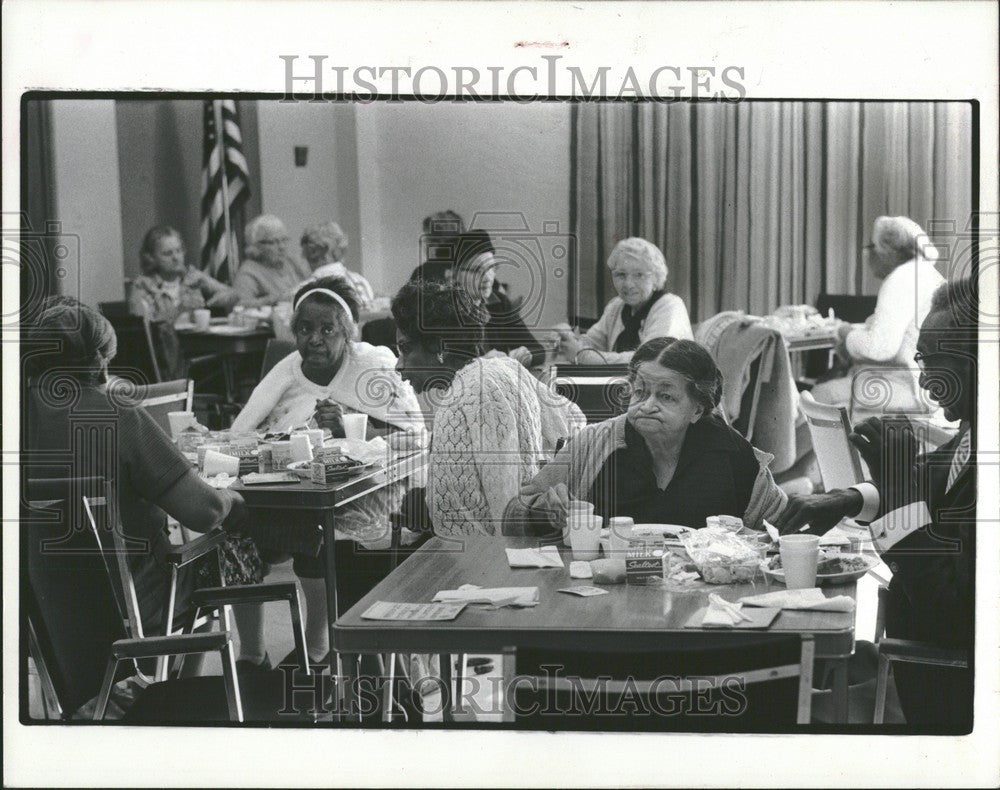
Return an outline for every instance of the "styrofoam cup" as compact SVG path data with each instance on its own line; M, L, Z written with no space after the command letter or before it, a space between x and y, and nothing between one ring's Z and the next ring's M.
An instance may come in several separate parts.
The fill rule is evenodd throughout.
M183 430L190 426L196 425L197 421L193 411L174 411L167 414L172 439L176 441Z
M568 519L570 543L574 560L592 560L597 558L599 553L601 530L603 520L600 516L576 514L571 514Z
M363 413L353 413L351 414L343 414L341 418L344 428L345 438L365 440L366 435L368 415Z
M785 578L785 584L788 589L803 589L815 587L819 548L819 536L813 535L792 534L781 536L779 540L781 563Z

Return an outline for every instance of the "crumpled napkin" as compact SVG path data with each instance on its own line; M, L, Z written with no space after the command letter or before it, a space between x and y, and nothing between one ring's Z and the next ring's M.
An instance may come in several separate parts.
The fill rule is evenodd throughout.
M556 546L546 546L538 548L505 548L510 568L565 568L564 563Z
M589 561L570 561L570 577L576 579L591 579L593 575L590 563Z
M488 604L496 608L505 606L516 607L532 607L539 604L539 592L538 587L523 587L481 588L475 585L465 584L454 590L439 591L432 600L436 602L465 602L471 604Z
M751 618L741 612L742 604L727 601L714 592L708 595L709 604L702 622L703 627L732 627L743 621L751 621Z
M763 594L742 597L739 601L749 606L768 607L778 607L784 609L809 610L841 612L849 612L854 611L855 603L853 599L848 596L836 596L828 599L819 587L803 589L781 590Z

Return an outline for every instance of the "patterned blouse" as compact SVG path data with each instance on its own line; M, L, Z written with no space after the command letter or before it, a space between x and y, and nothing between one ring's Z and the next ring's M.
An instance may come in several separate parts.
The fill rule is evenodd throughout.
M225 297L220 304L230 310L238 301L238 296L233 289L217 281L203 272L195 269L188 269L183 278L173 283L166 282L158 275L143 275L133 281L129 299L130 312L136 315L144 315L153 321L175 322L179 315L192 310L206 307L207 300L218 295Z

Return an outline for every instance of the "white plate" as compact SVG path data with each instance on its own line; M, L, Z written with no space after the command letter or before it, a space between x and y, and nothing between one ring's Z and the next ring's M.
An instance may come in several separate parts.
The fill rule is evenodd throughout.
M311 479L311 461L301 461L288 464L286 468L290 473L307 480ZM369 469L374 465L370 463L363 463L356 466L346 469L341 473L336 476L335 481L345 480Z
M655 538L657 534L662 535L667 545L681 545L680 539L682 535L691 533L695 531L688 527L681 525L644 523L642 524L635 524L632 528L631 538L635 539L644 538ZM643 535L642 532L648 532L648 535Z
M879 559L864 556L860 557L867 563L864 569L831 574L817 574L816 579L817 586L842 584L860 579L870 570L879 564ZM784 569L772 570L768 568L764 569L765 574L777 581L784 583L785 579ZM862 556L860 555L848 555L851 556Z

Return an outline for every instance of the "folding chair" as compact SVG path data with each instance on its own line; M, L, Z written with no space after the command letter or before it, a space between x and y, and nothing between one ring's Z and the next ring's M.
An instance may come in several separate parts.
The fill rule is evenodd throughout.
M67 529L72 534L87 532L93 537L92 545L99 554L112 585L120 614L131 637L142 640L150 625L143 622L129 560L135 551L128 544L119 518L114 486L101 478L62 478L28 481L28 496L31 501L63 502ZM298 588L294 582L205 588L193 592L187 612L176 612L179 569L211 554L215 554L220 579L224 582L220 547L227 536L223 530L215 529L191 541L171 548L164 558L170 569L170 575L162 634L167 637L192 631L208 622L201 618L203 612L218 611L223 630L229 629L228 605L285 600L289 605L297 654L305 658L305 639ZM167 661L159 660L155 675L163 681L167 674ZM174 624L179 618L180 626Z
M88 702L94 701L93 719L104 719L115 682L137 673L139 660L204 652L219 652L224 675L173 680L146 686L125 714L125 722L150 724L292 720L314 721L314 711L304 711L296 716L283 699L285 681L279 672L237 678L230 631L147 638L130 638L111 577L104 565L104 553L89 530L79 530L71 517L73 502L47 500L29 503L22 511L22 549L26 559L24 610L30 648L44 689L57 717L67 721ZM304 653L298 658L308 673Z
M860 454L847 438L852 430L846 408L818 403L809 392L801 392L800 405L807 422L825 490L849 487L865 480L866 474Z
M260 378L263 379L272 368L280 361L296 350L294 342L277 339L268 339L265 348L264 356L261 368Z
M873 723L882 724L884 720L888 684L893 662L903 662L955 668L969 668L969 653L966 649L941 646L925 642L884 637L885 612L889 593L887 587L879 587L879 609L876 646L878 653L878 662Z
M600 730L659 730L766 731L810 723L814 643L810 635L740 634L727 633L716 635L697 634L688 649L681 639L670 652L629 649L613 653L579 650L547 650L531 648L507 648L504 652L504 721L529 728ZM628 706L632 713L611 713Z
M194 382L190 379L177 379L170 381L147 385L141 391L142 399L138 402L153 418L156 423L169 435L171 434L168 413L175 411L192 411L194 399Z
M625 413L628 403L627 365L581 365L572 364L555 366L553 370L553 381L556 392L577 404L581 409L589 422L601 421Z

